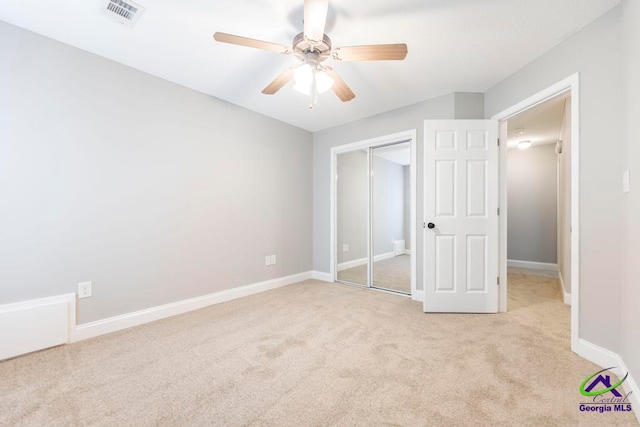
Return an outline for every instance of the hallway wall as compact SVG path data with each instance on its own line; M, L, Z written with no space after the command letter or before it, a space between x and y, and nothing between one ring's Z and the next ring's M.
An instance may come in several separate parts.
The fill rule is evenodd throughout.
M580 334L585 340L615 352L620 352L620 317L621 301L621 285L623 278L623 260L626 255L623 244L625 233L623 210L624 199L621 190L621 176L624 154L622 141L623 105L621 26L622 18L621 8L617 7L489 90L485 94L485 113L487 118L576 73L580 73L580 240Z
M555 146L550 144L533 146L525 150L514 148L508 150L507 158L508 238L508 259L513 260L557 264L557 171Z

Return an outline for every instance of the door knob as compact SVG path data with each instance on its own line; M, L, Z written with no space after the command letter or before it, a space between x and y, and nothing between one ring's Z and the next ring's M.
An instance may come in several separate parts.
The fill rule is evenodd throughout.
M435 224L431 222L430 221L427 225L428 228L431 229L435 228Z

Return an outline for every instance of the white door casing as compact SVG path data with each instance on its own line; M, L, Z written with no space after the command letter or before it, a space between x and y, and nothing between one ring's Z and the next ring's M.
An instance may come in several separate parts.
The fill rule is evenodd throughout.
M498 277L499 251L498 238L499 155L498 144L498 122L494 120L427 120L424 129L424 206L425 217L424 240L424 312L497 313L499 292Z

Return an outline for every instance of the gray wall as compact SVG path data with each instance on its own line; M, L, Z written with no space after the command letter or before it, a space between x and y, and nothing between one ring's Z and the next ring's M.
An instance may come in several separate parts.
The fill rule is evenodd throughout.
M565 103L561 132L562 147L563 145L562 153L557 156L558 182L558 240L557 244L558 252L558 268L564 284L564 291L571 294L571 152L572 147L571 140L572 136L571 109L571 98L564 101Z
M623 133L625 144L625 159L624 169L631 170L631 192L625 195L626 233L626 255L624 259L626 266L621 295L621 314L622 326L620 334L621 344L621 353L630 371L635 378L637 383L640 376L640 335L637 328L640 323L640 311L637 306L640 299L640 263L638 259L640 252L640 147L637 135L637 123L640 116L640 56L637 49L640 44L640 2L636 0L623 0L622 6L623 16L624 54L623 73L625 88L624 95L625 119Z
M557 264L557 170L555 149L554 145L531 146L528 150L508 149L507 162L508 240L508 259Z
M373 163L373 244L374 256L385 254L393 252L393 241L404 239L404 173L403 166L376 156L374 148Z
M454 92L454 119L484 119L484 94L482 93Z
M93 297L79 301L79 324L273 278L312 270L312 137L310 133L13 26L0 22L0 199L0 304L74 292L78 282L93 281ZM264 267L265 255L277 254L278 265Z
M367 151L358 150L353 152L338 154L337 159L337 172L338 176L337 185L337 255L339 264L350 261L359 260L367 257L368 234L368 194L369 190L368 177L368 160ZM349 251L343 252L343 244L349 244Z
M614 313L620 313L622 271L621 261L626 255L620 242L624 240L623 211L623 197L620 184L623 160L622 137L622 108L623 104L621 70L621 8L617 7L489 90L485 95L485 113L488 118L576 72L580 72L580 217L581 221L580 238L581 265L580 270L580 335L586 340L613 351L619 351L620 317Z

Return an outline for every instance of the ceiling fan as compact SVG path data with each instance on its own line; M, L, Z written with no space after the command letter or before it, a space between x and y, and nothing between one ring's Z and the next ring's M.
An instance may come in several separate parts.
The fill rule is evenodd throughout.
M310 109L317 103L318 94L323 93L331 88L341 101L346 102L355 98L355 94L340 77L334 69L322 64L326 59L331 58L337 61L396 60L404 60L407 54L407 44L368 45L333 48L330 38L324 33L328 9L328 0L304 0L304 31L294 37L291 47L250 38L219 32L214 33L214 39L219 42L234 44L270 51L286 55L293 55L303 63L287 69L262 90L262 94L273 95L291 80L295 81L294 90L310 96L311 100Z

